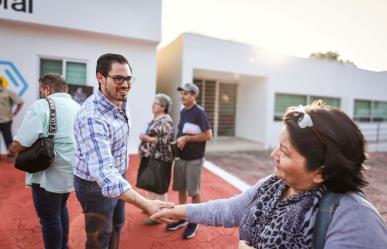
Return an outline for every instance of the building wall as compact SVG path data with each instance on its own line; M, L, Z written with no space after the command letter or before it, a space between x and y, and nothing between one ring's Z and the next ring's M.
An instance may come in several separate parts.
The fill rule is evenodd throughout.
M375 72L359 69L351 65L345 65L334 62L328 62L289 57L283 65L277 68L269 75L267 75L268 81L268 113L270 114L267 118L267 138L266 143L268 147L272 147L277 144L278 138L282 125L281 121L274 121L275 94L279 93L309 95L314 95L330 97L337 97L341 99L341 109L351 117L353 116L354 104L354 99L378 100L387 101L387 73L383 73ZM359 127L368 127L376 124L359 123Z
M207 71L205 79L221 80L235 82L239 85L238 86L236 113L236 126L235 128L236 136L255 141L265 141L265 122L262 122L262 118L265 114L266 110L266 90L265 81L262 76L261 71L255 64L250 61L251 57L254 53L243 44L210 38L203 36L191 34L183 34L184 40L183 67L182 72L183 81L191 81L196 76L194 72Z
M183 37L179 37L175 42L170 44L164 48L159 51L157 55L157 92L162 93L168 94L171 98L173 103L171 114L173 118L176 127L179 119L179 114L181 106L178 93L176 89L183 82L182 77L182 68L183 46Z
M98 84L95 75L96 60L101 55L108 52L120 53L127 57L133 68L133 72L136 78L128 97L128 104L131 111L131 116L133 121L130 138L130 144L129 148L131 152L136 152L139 141L138 137L140 133L145 131L147 124L152 117L151 110L151 105L156 87L156 45L145 42L112 36L108 36L71 30L34 25L0 21L1 44L0 49L0 60L11 61L17 66L21 73L29 84L28 90L23 97L25 104L21 112L15 119L12 130L16 131L27 109L38 97L38 91L39 65L40 57L59 58L79 60L87 63L87 85L97 88Z
M0 19L11 20L26 23L43 25L51 27L58 27L75 30L95 33L106 34L128 38L142 40L156 44L160 41L161 35L161 0L117 0L113 1L97 0L68 0L64 1L58 0L27 0L23 1L5 0L0 2ZM14 2L26 2L25 11L21 11L23 6L19 4L14 8L11 7Z
M266 109L267 103L266 93L267 84L265 79L262 78L242 76L238 88L237 100L236 121L236 136L238 137L247 139L255 141L260 141L262 142L266 140L266 124L265 119L267 108Z
M178 38L180 44L183 38L183 46L181 76L182 82L191 81L195 76L195 72L203 72L212 71L215 78L222 77L230 77L239 82L238 93L236 133L239 137L249 138L264 143L268 149L276 146L282 125L281 121L274 121L275 93L310 95L314 96L337 97L341 99L341 109L346 112L349 116L353 117L354 100L359 99L387 101L387 72L375 72L359 69L352 65L345 65L338 63L280 55L273 52L246 44L187 33ZM374 125L361 123L360 127ZM159 53L169 53L162 49ZM177 75L178 71L173 73Z

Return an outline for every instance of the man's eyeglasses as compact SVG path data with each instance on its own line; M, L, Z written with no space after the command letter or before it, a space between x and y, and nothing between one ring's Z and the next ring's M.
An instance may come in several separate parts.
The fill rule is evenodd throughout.
M129 76L125 77L117 75L118 76L112 76L108 75L106 76L112 78L115 84L117 85L121 85L126 81L129 85L133 83L134 79L134 77L133 76Z

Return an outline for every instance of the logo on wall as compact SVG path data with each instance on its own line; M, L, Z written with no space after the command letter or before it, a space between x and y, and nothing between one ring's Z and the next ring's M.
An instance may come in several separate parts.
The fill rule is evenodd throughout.
M0 78L4 87L12 90L16 92L19 96L23 96L26 91L28 88L28 84L26 80L25 80L20 72L17 68L12 62L0 60Z

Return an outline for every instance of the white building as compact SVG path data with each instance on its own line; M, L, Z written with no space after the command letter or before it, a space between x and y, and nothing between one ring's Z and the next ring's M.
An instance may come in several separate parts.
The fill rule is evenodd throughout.
M179 103L178 94L176 88L184 82L194 82L201 88L201 94L198 101L205 109L213 126L213 131L215 138L224 136L242 138L262 143L266 148L274 147L277 143L282 123L279 121L287 106L310 103L314 99L322 98L329 104L337 106L359 122L361 128L370 142L370 150L381 149L381 144L375 147L376 134L378 126L385 135L379 133L379 140L387 140L387 72L374 72L360 69L352 65L286 56L275 54L253 46L236 42L212 38L194 34L187 33L182 35L158 52L158 90L171 95L175 104ZM179 104L173 106L173 118L178 121L179 109Z
M38 97L38 79L40 75L49 72L55 72L63 74L68 82L72 84L94 86L96 91L98 85L95 75L96 60L100 55L110 52L122 54L127 57L132 66L136 80L129 94L128 101L130 107L133 124L131 131L130 148L131 153L137 151L139 133L143 132L151 118L151 105L156 87L156 47L161 37L161 0L122 0L118 1L86 0L81 1L73 0L60 1L46 0L2 0L0 6L0 77L8 82L8 87L21 95L25 102L24 107L21 112L14 120L13 128L14 132L18 128L26 110ZM4 153L4 142L0 140L2 150Z

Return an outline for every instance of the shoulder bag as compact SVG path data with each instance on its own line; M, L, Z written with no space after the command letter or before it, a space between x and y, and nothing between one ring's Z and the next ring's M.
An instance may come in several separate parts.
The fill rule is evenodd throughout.
M34 173L45 170L51 165L56 155L54 148L53 138L56 131L56 114L55 105L52 99L46 97L49 107L50 111L49 118L49 128L48 137L44 137L40 138L30 147L18 153L15 160L15 167L20 170L30 173Z

